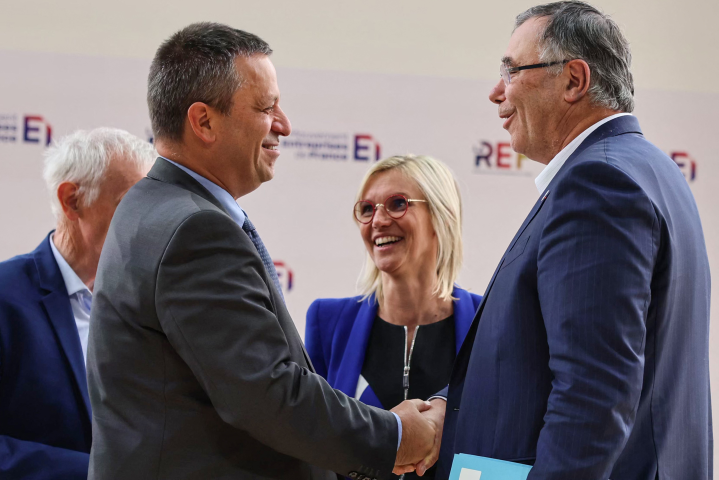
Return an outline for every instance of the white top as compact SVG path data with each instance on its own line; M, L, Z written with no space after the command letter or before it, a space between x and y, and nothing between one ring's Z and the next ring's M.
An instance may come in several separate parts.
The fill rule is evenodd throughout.
M61 272L68 294L72 311L78 332L82 349L83 357L86 365L87 357L87 350L89 331L92 294L88 288L81 280L57 249L54 243L54 233L50 239L50 244L52 252Z
M574 139L555 156L535 179L535 184L540 194L544 193L545 190L556 174L559 171L566 161L589 135L602 125L616 118L627 115L632 115L629 113L620 113L605 118L589 127Z

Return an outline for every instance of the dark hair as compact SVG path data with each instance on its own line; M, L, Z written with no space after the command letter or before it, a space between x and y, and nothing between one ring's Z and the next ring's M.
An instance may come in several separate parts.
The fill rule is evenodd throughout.
M594 104L615 110L626 112L632 112L634 108L634 94L633 77L630 70L631 64L631 54L628 42L615 22L609 17L587 3L576 1L563 1L532 7L516 17L515 29L531 18L549 17L544 30L540 35L539 42L540 62L550 62L577 59L583 59L589 66L591 74L589 94ZM561 72L561 65L555 72Z
M256 35L216 23L203 22L189 25L173 35L162 44L157 51L150 68L147 99L154 137L181 141L188 108L195 102L203 102L227 115L232 107L232 97L243 81L238 74L234 61L237 56L270 55L272 51L268 44Z

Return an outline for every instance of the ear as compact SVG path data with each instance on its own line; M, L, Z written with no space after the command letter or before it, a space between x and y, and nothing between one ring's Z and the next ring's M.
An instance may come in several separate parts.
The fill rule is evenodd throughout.
M215 110L202 102L195 102L188 108L187 116L190 127L195 135L202 143L207 144L213 143L216 139L217 134L215 120Z
M577 102L585 96L590 86L591 73L588 65L584 60L578 59L569 61L566 67L567 69L568 81L565 92L564 97L567 102L572 104Z
M78 192L78 187L75 183L69 182L64 182L59 185L57 192L57 196L62 208L64 215L71 221L77 221L79 217L79 209L80 211Z

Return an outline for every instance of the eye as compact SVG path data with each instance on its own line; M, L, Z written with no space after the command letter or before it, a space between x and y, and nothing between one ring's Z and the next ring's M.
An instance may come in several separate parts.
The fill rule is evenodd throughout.
M401 196L392 196L387 201L387 208L390 212L397 213L403 212L407 207L407 202L405 198Z
M360 206L360 211L363 217L364 216L371 215L373 211L373 206L367 202L363 202Z

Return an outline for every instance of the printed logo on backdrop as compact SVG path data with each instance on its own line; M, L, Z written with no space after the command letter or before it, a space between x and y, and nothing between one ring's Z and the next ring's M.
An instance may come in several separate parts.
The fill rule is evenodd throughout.
M381 145L371 134L363 133L352 134L348 133L341 133L293 131L291 137L281 138L280 150L293 155L298 159L337 161L352 161L371 162L378 161L381 157Z
M293 287L293 271L287 266L285 262L281 261L273 261L278 277L280 285L284 293L291 291Z
M527 164L534 163L523 155L513 151L509 142L481 140L473 146L474 158L474 172L480 174L492 174L522 176L529 176L538 174L534 171L529 171Z
M52 127L41 115L19 114L14 113L8 114L0 113L0 143L15 143L36 144L46 146L50 144L52 140Z
M542 167L525 156L513 151L509 142L498 141L494 142L482 140L473 146L474 158L474 172L481 174L493 174L523 176L537 176ZM689 183L695 181L697 172L697 162L691 155L683 151L672 151L668 154L678 166Z
M693 182L696 178L697 165L695 160L686 152L680 151L673 151L668 154L677 165L682 173L689 183Z

